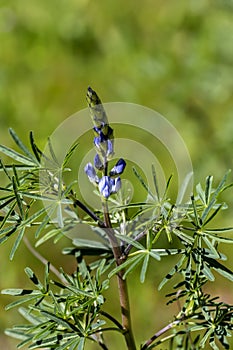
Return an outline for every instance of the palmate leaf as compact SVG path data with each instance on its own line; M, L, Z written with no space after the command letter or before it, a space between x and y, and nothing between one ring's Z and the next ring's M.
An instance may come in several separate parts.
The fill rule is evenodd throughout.
M141 243L136 241L132 238L127 236L116 234L116 237L128 243L136 248L136 251L128 255L128 257L126 261L112 270L108 276L111 277L122 269L126 269L123 278L126 278L129 273L138 265L142 262L142 266L140 274L140 279L141 283L144 283L146 274L149 264L150 258L157 260L161 260L161 256L174 255L181 254L185 253L185 249L152 249L152 242L148 233L147 238L147 243L145 248ZM166 277L168 278L168 274Z

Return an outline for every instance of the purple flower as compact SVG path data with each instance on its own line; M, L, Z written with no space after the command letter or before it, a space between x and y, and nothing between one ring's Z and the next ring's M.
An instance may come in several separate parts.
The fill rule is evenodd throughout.
M113 156L114 152L113 147L113 142L111 140L107 140L107 145L106 156L109 157Z
M99 179L93 166L91 163L88 163L85 167L84 169L86 174L87 174L88 177L90 182L97 184L99 183Z
M108 176L104 176L100 179L99 184L99 190L103 197L108 198L112 192L112 188L114 185L114 179L113 179Z
M114 183L112 187L112 192L114 193L118 192L118 191L121 187L121 181L120 177L118 177L114 179Z
M98 153L97 153L94 158L94 164L95 168L99 170L103 170L104 167L102 162L100 158Z
M99 126L94 126L93 128L95 136L102 135L103 138L103 135L105 140L112 138L113 138L113 129L107 124L103 124L103 123Z
M102 127L102 125L98 127L96 126L93 127L94 133L96 136L100 135Z
M122 173L123 173L124 169L125 169L126 163L124 159L120 158L115 165L111 170L110 172L110 176L118 175Z
M99 190L103 197L108 198L112 193L116 193L121 187L121 181L120 177L113 179L109 176L104 176L100 179L99 184Z
M99 149L101 148L101 144L105 141L105 138L102 132L100 132L99 136L94 138L94 145Z

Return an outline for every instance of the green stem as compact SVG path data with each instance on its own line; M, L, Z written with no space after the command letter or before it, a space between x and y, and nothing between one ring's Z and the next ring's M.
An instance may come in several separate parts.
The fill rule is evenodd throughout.
M118 288L119 292L119 296L121 309L122 325L124 331L124 335L128 350L136 350L136 347L132 329L130 310L129 298L128 293L127 282L123 277L125 272L123 268L117 275ZM121 265L125 261L122 257L122 253L118 242L114 234L114 229L113 231L111 222L108 210L108 205L106 200L103 200L102 202L104 217L105 224L107 228L106 231L111 245L115 260L117 266Z

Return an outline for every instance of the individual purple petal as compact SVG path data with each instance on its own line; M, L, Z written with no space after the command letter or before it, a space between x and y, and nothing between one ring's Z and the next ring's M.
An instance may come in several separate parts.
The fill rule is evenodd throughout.
M123 173L123 172L125 168L126 164L125 160L121 158L121 159L118 160L118 161L113 168L112 168L110 172L110 176L118 175L122 173Z
M110 195L112 191L113 181L109 176L104 176L100 179L99 184L99 190L103 197L108 198Z
M98 148L100 148L100 144L101 142L100 137L95 137L94 140L94 145Z
M86 174L87 174L88 177L90 182L98 184L99 180L99 179L93 166L91 163L88 163L85 167L84 169Z
M97 153L94 158L94 164L95 168L99 170L103 170L104 167L102 162L98 154L99 153Z
M120 177L116 177L118 178L114 179L114 183L112 187L112 192L114 193L118 192L118 191L121 187L121 181Z
M100 132L99 136L94 138L94 142L95 146L99 149L101 148L101 142L102 144L105 140L105 138L102 132Z
M100 135L101 131L102 125L99 127L95 126L93 127L94 133L96 136Z
M114 153L113 148L113 142L111 140L107 140L107 145L106 156L109 157L113 156Z
M101 146L101 142L102 142L100 137L95 137L94 140L94 144L99 150Z

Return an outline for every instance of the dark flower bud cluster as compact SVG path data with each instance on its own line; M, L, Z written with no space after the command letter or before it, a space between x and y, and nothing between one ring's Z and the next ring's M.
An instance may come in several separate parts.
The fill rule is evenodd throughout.
M87 164L84 169L88 177L90 182L97 186L102 196L107 199L112 193L116 193L121 187L121 180L118 175L122 174L126 165L125 159L119 159L115 165L110 171L108 176L108 162L114 154L114 144L113 129L109 126L107 116L100 99L94 90L89 87L87 93L87 100L91 115L94 125L93 129L94 133L94 143L96 150L96 154L94 158L94 166L90 163ZM101 172L101 178L97 175L96 171Z

